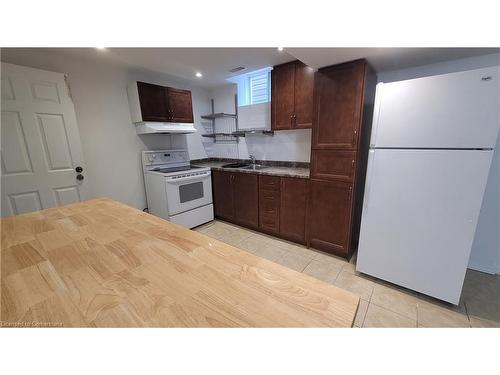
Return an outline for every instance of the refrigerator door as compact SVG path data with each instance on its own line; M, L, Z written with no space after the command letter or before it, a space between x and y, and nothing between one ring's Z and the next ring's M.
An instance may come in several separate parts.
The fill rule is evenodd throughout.
M378 85L371 142L371 147L408 148L494 148L500 121L500 66L421 78Z
M493 151L451 150L371 150L367 175L356 270L451 303L458 304L492 157Z

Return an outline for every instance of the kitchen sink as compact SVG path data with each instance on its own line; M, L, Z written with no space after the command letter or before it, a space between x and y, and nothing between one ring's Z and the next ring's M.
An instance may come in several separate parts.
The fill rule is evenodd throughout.
M268 168L267 166L258 164L251 164L238 162L234 162L236 163L233 163L222 165L222 168L236 168L250 170L259 170L263 169Z
M263 169L268 168L268 166L256 164L252 164L244 167L241 167L241 169L254 170L259 170Z
M251 165L247 163L238 162L234 162L236 163L233 163L222 165L222 168L239 168L250 167Z

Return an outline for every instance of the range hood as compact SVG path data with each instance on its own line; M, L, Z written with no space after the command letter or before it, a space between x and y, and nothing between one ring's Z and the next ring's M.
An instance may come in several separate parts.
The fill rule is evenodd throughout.
M135 125L137 134L189 134L197 132L193 123L185 123L163 122L136 122Z

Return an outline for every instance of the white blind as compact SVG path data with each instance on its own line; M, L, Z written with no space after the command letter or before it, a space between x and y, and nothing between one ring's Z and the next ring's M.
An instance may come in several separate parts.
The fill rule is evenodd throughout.
M249 78L250 94L250 104L255 104L267 102L269 101L269 75L268 71L258 75L252 76Z

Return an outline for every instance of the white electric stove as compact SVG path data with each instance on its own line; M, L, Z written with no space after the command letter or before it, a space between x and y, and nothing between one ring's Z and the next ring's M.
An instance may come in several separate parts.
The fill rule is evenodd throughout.
M213 220L212 188L210 167L199 167L190 165L190 159L187 149L171 150L142 151L142 160L148 207L149 213L189 228L192 228L207 222Z

